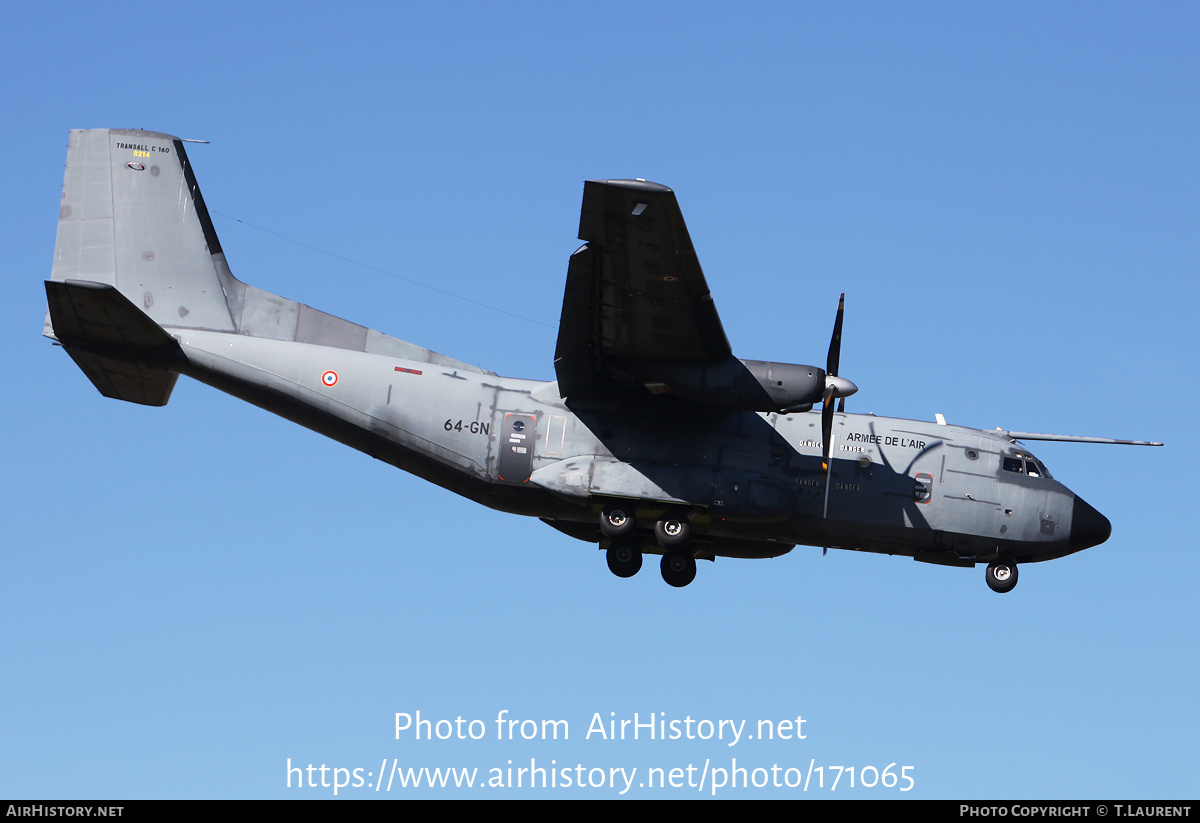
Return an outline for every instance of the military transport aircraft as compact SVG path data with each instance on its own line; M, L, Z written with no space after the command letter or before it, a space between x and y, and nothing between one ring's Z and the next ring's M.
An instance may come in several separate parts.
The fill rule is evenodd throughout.
M1018 440L1124 441L1022 433L844 413L844 400L858 388L838 373L843 306L839 303L826 368L737 359L730 348L672 189L640 179L585 182L579 236L586 243L570 257L555 361L556 382L506 378L243 284L231 274L180 138L139 130L80 130L71 132L44 334L60 343L103 395L145 405L166 405L178 375L190 376L494 509L538 517L567 535L600 545L614 574L632 577L647 553L661 555L661 576L673 587L687 586L696 575L696 559L776 557L801 544L908 556L926 562L967 567L987 563L986 582L999 593L1015 587L1018 564L1053 559L1102 543L1110 536L1110 521L1056 480Z

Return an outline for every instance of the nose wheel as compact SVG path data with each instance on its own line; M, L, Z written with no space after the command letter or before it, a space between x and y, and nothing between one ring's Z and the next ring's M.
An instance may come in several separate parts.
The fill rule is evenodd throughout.
M997 593L1007 593L1015 587L1018 581L1017 565L1011 561L997 561L988 565L985 578L988 586Z

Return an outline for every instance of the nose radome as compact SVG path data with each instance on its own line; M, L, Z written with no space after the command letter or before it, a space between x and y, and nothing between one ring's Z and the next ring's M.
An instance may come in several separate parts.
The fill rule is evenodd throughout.
M1069 542L1069 546L1072 551L1077 551L1101 544L1107 540L1111 534L1111 524L1108 519L1077 495L1074 500Z

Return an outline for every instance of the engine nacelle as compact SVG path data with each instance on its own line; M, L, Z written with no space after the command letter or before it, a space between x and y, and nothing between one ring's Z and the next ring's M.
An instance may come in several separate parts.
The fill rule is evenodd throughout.
M661 363L640 364L639 377L654 390L667 391L698 402L750 411L806 411L822 399L826 383L825 370L815 366L729 358L713 364Z

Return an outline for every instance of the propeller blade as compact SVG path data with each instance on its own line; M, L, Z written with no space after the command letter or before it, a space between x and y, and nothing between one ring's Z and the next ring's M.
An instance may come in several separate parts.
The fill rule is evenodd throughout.
M834 407L832 403L835 391L834 386L830 385L826 389L823 399L822 416L822 431L823 467L825 474L825 490L823 512L823 518L827 518L830 491L833 442L833 421Z
M823 395L821 420L822 426L822 443L823 467L827 472L832 452L832 431L834 408L832 402L835 391L834 386L827 386Z
M826 389L824 403L828 404L834 397L843 398L857 392L858 388L852 381L838 375L838 371L840 367L840 353L844 313L845 295L843 292L839 298L839 303L827 358L826 377ZM843 402L839 411L845 410ZM829 393L832 388L833 394Z
M849 380L838 376L844 312L845 294L839 296L839 303L827 358L826 377L826 385L822 399L822 437L823 469L825 473L825 490L823 512L823 518L827 518L830 492L833 445L833 416L835 411L833 403L835 398L840 398L837 411L844 412L845 404L844 398L856 392L858 387Z
M835 324L827 358L826 374L837 376L840 363L840 351L842 332L845 294L842 293L839 299L839 305L836 316Z

